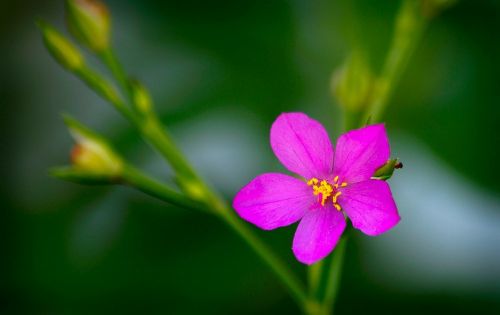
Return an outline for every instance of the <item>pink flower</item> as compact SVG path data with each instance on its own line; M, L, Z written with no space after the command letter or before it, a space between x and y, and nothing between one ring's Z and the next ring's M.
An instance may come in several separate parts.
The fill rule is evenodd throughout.
M240 190L234 199L233 206L242 218L265 230L270 230L292 224L300 220L293 242L293 252L300 262L311 264L326 257L335 247L346 226L345 214L351 220L354 227L371 236L375 236L385 232L395 226L400 220L389 186L385 181L372 179L374 172L390 158L390 149L384 125L378 124L347 132L339 137L335 150L324 127L318 122L301 113L284 113L279 116L273 124L270 138L273 151L284 166L290 171L299 174L303 179L277 173L267 173L258 176Z

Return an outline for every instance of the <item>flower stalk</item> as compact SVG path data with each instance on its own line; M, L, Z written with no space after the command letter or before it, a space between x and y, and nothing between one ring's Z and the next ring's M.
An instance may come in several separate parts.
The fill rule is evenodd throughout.
M174 190L162 183L146 175L142 172L129 164L126 164L123 170L120 183L134 188L144 193L153 197L169 203L186 209L197 210L204 212L208 210L206 206L194 200L188 199L185 195Z
M354 128L381 121L391 97L415 50L419 43L431 17L444 8L451 5L454 1L440 0L404 0L396 17L394 32L391 45L388 51L381 75L374 79L373 86L361 115L349 108L344 108L344 116L345 126ZM324 300L319 303L322 305L320 314L331 314L335 303L341 277L341 272L347 239L343 237L333 254L332 260L327 271L322 272L327 275L327 282ZM390 160L374 174L375 178L385 180L391 177L394 169L402 166L397 159ZM365 81L369 79L366 75Z
M326 260L320 260L320 261L314 264L309 266L308 271L309 296L311 300L318 300L319 298L319 292L321 284L322 277L322 272L324 268L324 261Z
M344 111L344 131L358 128L359 121L363 116L364 112L373 93L375 80L367 61L366 56L359 50L354 50L346 60L341 68L335 71L332 77L331 84L332 94Z
M132 84L112 50L109 46L94 46L82 36L76 37L94 51L109 70L121 89L122 95L126 95L126 102L121 98L120 94L108 80L87 66L71 67L72 72L84 81L95 92L114 106L139 131L143 138L167 160L176 173L176 181L182 193L177 192L149 177L126 163L119 178L113 182L131 186L149 195L182 207L210 212L218 216L246 241L249 245L271 268L289 290L292 296L305 311L308 303L308 299L301 281L283 261L243 223L235 215L228 205L213 191L209 188L178 149L168 132L162 125L154 111L151 99L145 99L144 90L137 90L137 85ZM62 178L70 180L79 174L60 168L52 172L53 174ZM82 20L85 24L89 20ZM144 116L144 109L148 110ZM79 30L86 31L85 27Z
M370 121L372 123L380 121L385 111L389 101L405 70L413 53L418 45L429 20L423 13L422 1L418 0L404 0L397 15L395 23L395 28L390 48L386 57L382 72L376 81L375 90L362 122Z

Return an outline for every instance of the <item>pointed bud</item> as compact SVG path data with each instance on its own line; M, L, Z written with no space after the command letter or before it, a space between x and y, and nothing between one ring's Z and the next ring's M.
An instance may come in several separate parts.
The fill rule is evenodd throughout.
M59 63L68 70L73 71L80 69L84 66L84 58L79 51L72 43L53 27L47 23L39 20L37 23L38 28L41 30L43 38L45 45L54 58Z
M152 101L149 93L145 87L137 80L130 80L130 86L132 90L132 94L133 98L134 106L137 111L138 112L146 116L150 114L152 109Z
M347 110L353 112L360 112L367 104L371 96L374 80L372 73L363 55L359 52L355 50L347 59L342 67L336 71L332 77L331 86L332 92L339 104Z
M197 181L195 181L187 179L181 177L177 177L177 182L183 192L194 200L202 201L203 199L204 201L207 196L206 191L206 186L205 188L202 184Z
M74 169L97 177L101 176L111 178L117 178L121 175L123 168L123 161L114 151L107 142L107 141L84 126L75 120L69 117L65 117L65 122L69 129L76 143L71 153L71 160Z
M88 47L95 52L101 52L109 47L110 35L110 30L111 26L109 13L107 8L101 1L95 0L66 0L66 10L68 27L74 36L84 45Z
M372 178L384 180L391 178L395 169L400 169L404 166L403 165L397 158L395 159L391 159L387 161L384 165L377 169L375 173Z

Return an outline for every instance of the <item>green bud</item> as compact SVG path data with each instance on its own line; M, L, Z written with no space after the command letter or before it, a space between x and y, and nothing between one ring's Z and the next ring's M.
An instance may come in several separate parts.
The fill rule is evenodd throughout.
M130 86L132 90L132 95L135 109L140 113L144 115L150 114L152 109L152 101L149 93L145 87L138 81L134 80L130 80Z
M73 71L83 68L85 62L83 57L80 52L72 43L53 27L47 23L40 20L36 22L38 27L41 31L45 45L56 61L68 70Z
M358 51L354 51L347 59L341 68L336 71L332 77L331 86L332 92L340 105L345 109L352 112L359 112L366 106L371 96L374 79L370 69L363 55Z
M89 129L77 121L71 118L66 116L65 121L76 143L72 150L71 155L72 166L74 170L78 170L80 173L86 173L90 176L97 177L106 177L111 179L118 178L121 174L123 170L124 164L120 156L116 154L106 140Z
M101 1L95 0L66 0L66 10L68 27L73 35L84 45L88 47L95 52L101 52L109 47L111 26L109 13L107 8Z
M403 165L397 158L395 159L391 159L387 161L384 165L377 169L375 173L372 178L384 180L391 178L395 169L399 169L403 167Z
M178 177L177 180L178 183L183 192L190 197L195 200L201 201L205 199L207 196L206 191L206 187L202 184L196 181L188 180L185 179L181 177Z

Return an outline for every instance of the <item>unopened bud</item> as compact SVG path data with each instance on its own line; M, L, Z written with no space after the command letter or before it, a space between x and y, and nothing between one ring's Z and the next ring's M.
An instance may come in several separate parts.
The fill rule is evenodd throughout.
M134 80L130 80L130 84L132 91L133 100L135 109L140 113L144 115L151 113L152 107L152 101L149 93L145 87L138 81Z
M101 1L95 0L66 0L66 6L67 20L68 26L73 35L83 44L87 46L94 52L101 52L109 47L110 35L110 30L111 26L109 13L107 8Z
M391 159L387 161L384 165L377 169L375 173L372 178L384 180L391 178L395 169L401 169L403 166L402 162L400 162L397 158L395 159Z
M191 198L195 200L201 201L205 199L207 195L206 194L206 188L200 183L196 181L188 180L183 179L185 178L179 177L181 178L177 178L178 183L181 189Z
M56 61L60 63L64 67L71 71L78 70L84 66L84 58L76 47L66 38L52 26L42 21L37 21L37 25L41 31L45 45Z
M350 55L341 68L336 71L332 77L331 86L332 92L341 106L352 112L359 112L367 105L372 93L374 79L370 69L363 55L359 52L355 52Z
M71 153L71 158L72 164L75 169L95 175L111 177L111 178L118 177L122 173L123 167L123 161L103 138L93 132L72 118L65 117L65 121L76 143Z

